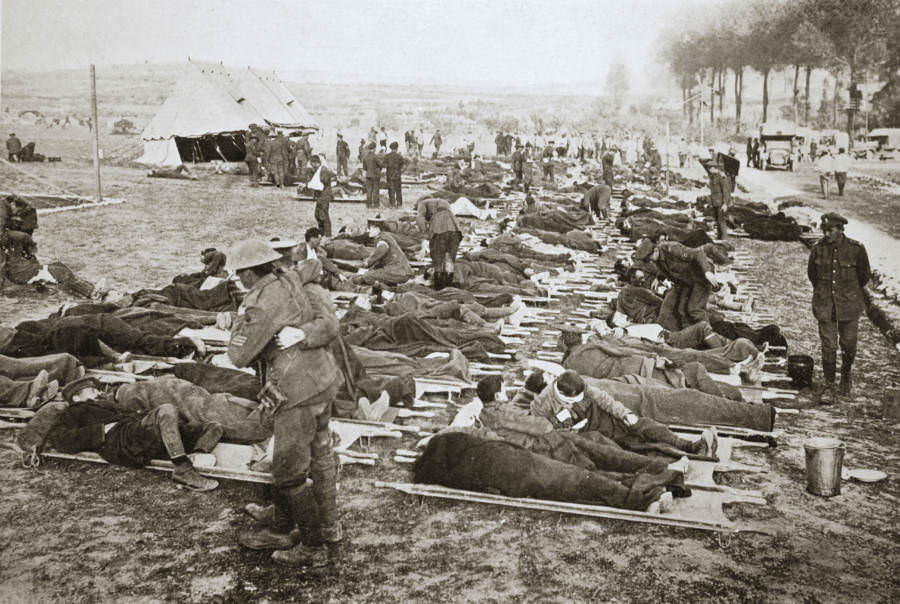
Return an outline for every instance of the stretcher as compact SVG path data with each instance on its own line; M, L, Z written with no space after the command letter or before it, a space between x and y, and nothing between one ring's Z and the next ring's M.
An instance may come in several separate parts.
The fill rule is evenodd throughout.
M517 498L431 485L376 481L374 487L392 489L408 494L474 503L479 503L523 509L640 523L719 532L746 532L773 534L772 530L760 525L755 526L737 524L729 520L720 509L724 503L742 502L759 504L765 500L720 492L697 491L688 498L675 500L673 512L665 514L656 514L597 505L582 504L525 498Z

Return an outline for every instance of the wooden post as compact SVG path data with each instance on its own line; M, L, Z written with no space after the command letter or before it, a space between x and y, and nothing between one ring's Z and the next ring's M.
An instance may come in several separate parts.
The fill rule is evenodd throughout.
M99 126L97 104L95 67L92 63L90 66L91 86L92 125L94 130L93 143L93 159L95 175L95 181L96 187L95 198L97 202L102 201L100 170L100 159L99 155L100 151Z
M668 120L666 123L666 196L669 197L669 180L670 158L670 125Z

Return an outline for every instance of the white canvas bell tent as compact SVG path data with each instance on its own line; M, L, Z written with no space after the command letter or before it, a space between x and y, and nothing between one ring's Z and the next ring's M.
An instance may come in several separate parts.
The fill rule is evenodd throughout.
M183 76L141 135L145 152L137 162L155 166L174 166L189 162L203 162L217 159L227 161L242 161L244 156L244 133L252 123L296 131L318 131L315 121L291 94L274 72L261 74L251 69L231 70L220 64L199 62L190 60Z

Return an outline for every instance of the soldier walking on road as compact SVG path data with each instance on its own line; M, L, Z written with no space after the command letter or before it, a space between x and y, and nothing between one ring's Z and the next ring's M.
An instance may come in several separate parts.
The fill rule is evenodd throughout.
M731 201L731 183L729 177L724 171L722 165L718 163L711 163L706 166L707 168L709 180L708 184L710 191L710 204L713 210L713 215L715 222L718 240L725 240L727 233L726 214Z
M839 196L843 196L844 188L846 183L850 160L849 156L846 152L844 148L839 148L838 153L833 160L833 168Z
M825 386L820 400L824 405L834 402L834 383L836 371L838 345L842 352L840 395L851 396L852 385L851 370L856 353L859 317L865 309L863 290L871 275L867 253L864 245L844 235L845 218L833 211L822 216L822 228L825 236L812 247L808 263L808 277L814 288L812 305L814 316L818 323L822 354L822 364Z

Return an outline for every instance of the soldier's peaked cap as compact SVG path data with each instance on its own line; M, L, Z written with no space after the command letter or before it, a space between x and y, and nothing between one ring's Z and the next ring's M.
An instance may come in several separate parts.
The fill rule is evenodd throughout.
M848 223L848 220L836 212L829 212L822 215L821 222L823 230L834 226L838 226L842 227Z

